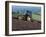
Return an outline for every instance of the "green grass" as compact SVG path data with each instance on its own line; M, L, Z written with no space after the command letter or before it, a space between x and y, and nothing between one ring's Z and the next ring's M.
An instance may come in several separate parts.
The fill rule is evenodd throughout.
M32 14L32 19L34 20L41 21L41 16L36 14Z
M22 17L22 14L12 14L12 16L17 16L21 15Z
M41 20L41 15L36 14L32 13L32 20L42 21ZM22 14L14 13L13 12L12 16L17 16L21 15L22 17Z

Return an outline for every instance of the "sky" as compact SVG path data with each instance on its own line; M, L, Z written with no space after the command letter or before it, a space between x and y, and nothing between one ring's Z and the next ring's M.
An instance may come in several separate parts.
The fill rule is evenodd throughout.
M12 12L17 12L19 9L20 13L24 13L22 12L26 13L26 10L28 10L32 12L33 13L40 13L41 11L41 7L37 7L31 6L19 6L13 5L12 8Z

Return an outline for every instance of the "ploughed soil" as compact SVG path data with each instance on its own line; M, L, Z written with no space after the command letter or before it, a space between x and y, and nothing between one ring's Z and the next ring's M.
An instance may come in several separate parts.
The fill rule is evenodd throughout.
M37 30L41 29L41 23L36 21L27 21L16 19L12 17L12 30L14 31L25 30Z

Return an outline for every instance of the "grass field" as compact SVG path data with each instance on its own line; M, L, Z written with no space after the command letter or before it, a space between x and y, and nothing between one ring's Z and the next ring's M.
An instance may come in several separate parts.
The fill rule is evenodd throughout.
M41 15L36 14L32 13L32 19L37 21L41 21ZM20 15L23 16L20 14L14 14L16 13L13 14L11 15L16 17Z
M34 20L41 21L41 15L33 14L32 15L32 19Z

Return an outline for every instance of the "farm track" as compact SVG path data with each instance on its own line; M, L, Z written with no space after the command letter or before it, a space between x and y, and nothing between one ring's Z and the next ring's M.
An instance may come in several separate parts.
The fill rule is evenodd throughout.
M41 29L41 24L36 21L30 22L32 21L28 21L20 20L12 18L12 29L13 31L17 30L15 31L20 30L32 30Z

